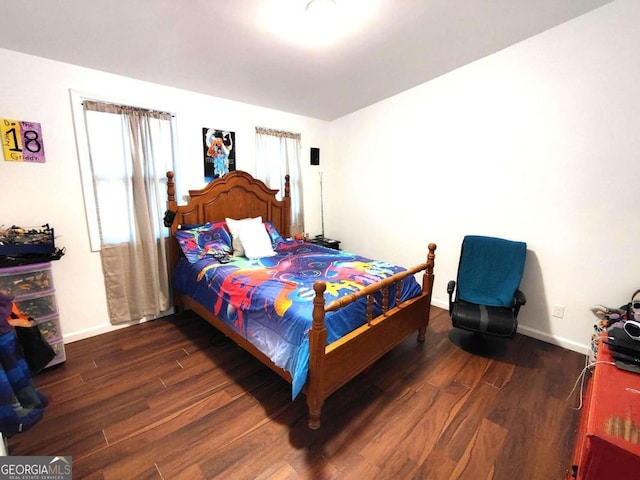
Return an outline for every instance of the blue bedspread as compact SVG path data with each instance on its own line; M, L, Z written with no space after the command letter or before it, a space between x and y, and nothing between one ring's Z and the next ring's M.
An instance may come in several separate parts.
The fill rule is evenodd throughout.
M183 259L177 266L174 278L174 286L179 292L188 294L243 336L280 367L289 372L293 378L292 399L298 395L306 381L308 373L309 349L308 333L311 328L314 292L313 285L318 279L326 282L325 300L327 304L406 269L388 263L299 241L287 241L278 247L276 256L252 260L235 256L229 264L221 264L210 256L192 264ZM336 312L326 313L325 323L330 343L365 323L366 304L364 299ZM402 301L419 295L422 289L412 275L403 282ZM389 290L389 308L395 306L395 286ZM374 316L381 313L381 299L379 293L374 306Z

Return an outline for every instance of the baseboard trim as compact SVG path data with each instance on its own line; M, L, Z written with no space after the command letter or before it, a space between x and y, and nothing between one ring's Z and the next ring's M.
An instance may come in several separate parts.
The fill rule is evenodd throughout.
M443 309L448 311L449 307L448 302L448 300L440 300L433 298L431 304L435 306Z
M566 349L574 351L581 354L587 355L590 349L588 345L582 344L563 338L555 337L551 335L529 327L520 323L517 332L523 335L537 339L553 345L556 345ZM432 305L447 310L449 309L448 300L439 300L432 297Z
M130 324L117 325L105 324L99 326L74 332L69 334L63 334L63 340L65 344L70 343L88 338L113 331L130 326Z
M119 325L105 324L89 329L82 330L67 334L63 334L63 341L65 344L70 343L95 336L139 324L154 320L174 313L174 307L172 307L168 310L160 313L160 315L152 317L146 317L139 320L125 323Z
M589 353L589 345L580 344L563 338L559 338L529 327L520 323L518 329L518 333L570 350L586 355ZM141 321L118 325L105 324L94 328L82 330L64 335L63 340L65 344L70 343L109 332L147 321L142 319ZM445 310L449 309L448 300L444 301L432 298L432 305Z
M580 344L576 342L568 340L564 338L555 337L546 333L540 331L526 326L526 325L519 324L518 329L518 333L543 341L547 343L559 346L563 348L587 355L589 351L589 345Z

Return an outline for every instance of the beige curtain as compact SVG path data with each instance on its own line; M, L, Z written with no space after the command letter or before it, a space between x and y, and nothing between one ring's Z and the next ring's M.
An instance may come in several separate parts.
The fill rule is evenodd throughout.
M258 127L256 127L256 178L262 180L271 188L280 190L281 195L284 191L284 178L285 174L290 174L291 212L292 218L291 235L304 233L303 195L300 162L301 148L301 137L299 133L295 133Z
M84 101L85 119L88 111L120 115L122 158L112 158L105 170L104 159L99 166L96 160L98 153L91 155L101 240L101 255L110 320L113 325L158 316L171 308L167 262L166 231L162 224L165 189L164 185L167 168L166 158L172 158L170 114L90 101ZM91 132L88 128L88 136L91 150Z

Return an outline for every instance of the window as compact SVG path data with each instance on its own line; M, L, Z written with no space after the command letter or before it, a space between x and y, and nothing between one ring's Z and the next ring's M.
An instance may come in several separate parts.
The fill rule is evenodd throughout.
M291 235L304 233L304 226L302 181L300 170L300 155L301 147L300 134L256 127L256 177L263 181L271 188L280 190L279 196L284 193L284 178L287 173L290 177L291 195L291 212L292 216Z
M99 251L102 242L115 243L126 241L131 237L133 229L128 216L121 213L127 211L133 200L130 185L133 172L130 163L124 160L131 156L131 147L122 116L114 113L84 109L84 101L94 101L86 95L71 91L78 152L84 196L85 209L90 241L92 251ZM168 119L158 119L150 123L149 135L155 140L152 155L154 166L146 170L151 184L157 185L156 209L164 213L166 202L166 172L170 170L174 171L175 143L175 120L173 116ZM167 231L159 225L155 232L156 237L167 236Z
M97 101L72 94L76 132L88 227L93 251L100 251L111 323L116 324L156 317L170 309L166 238L168 233L162 221L166 203L166 172L174 169L174 139L173 116L167 113Z

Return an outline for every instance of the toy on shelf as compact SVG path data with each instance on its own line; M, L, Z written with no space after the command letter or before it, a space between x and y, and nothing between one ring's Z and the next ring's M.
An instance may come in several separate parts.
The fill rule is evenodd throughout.
M56 248L55 244L54 229L47 224L37 227L32 227L26 228L14 225L10 227L0 226L0 267L7 267L46 262L60 259L64 254L64 248Z
M592 336L590 353L590 357L593 361L597 355L598 341L604 331L610 332L615 327L622 327L627 320L631 320L640 321L640 289L634 292L630 302L617 308L611 308L599 304L591 306L590 309L595 316L599 319L598 323L594 325L595 332Z

